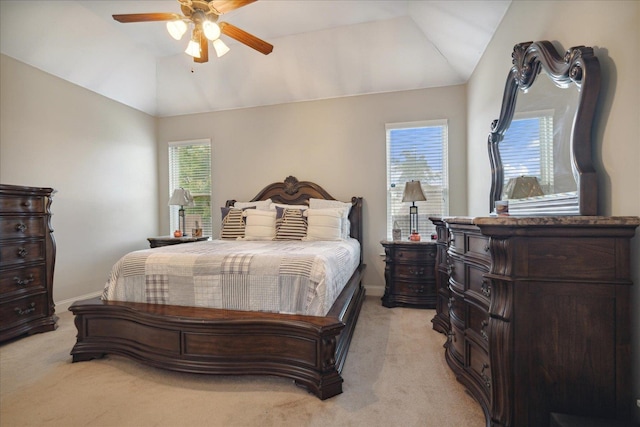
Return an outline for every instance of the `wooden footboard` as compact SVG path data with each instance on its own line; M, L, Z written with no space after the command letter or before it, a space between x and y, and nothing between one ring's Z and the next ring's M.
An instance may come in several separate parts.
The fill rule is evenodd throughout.
M68 309L74 313L77 330L77 342L71 352L74 362L89 360L111 354L125 356L151 366L183 372L232 375L274 375L291 378L323 400L341 393L343 379L341 374L365 294L361 281L365 265L360 265L326 317L321 317L240 311L108 301L103 301L98 298L76 302Z

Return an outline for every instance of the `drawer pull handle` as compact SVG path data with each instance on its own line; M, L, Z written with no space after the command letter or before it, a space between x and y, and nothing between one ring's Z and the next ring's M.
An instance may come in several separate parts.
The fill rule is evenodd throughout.
M489 367L489 365L487 363L483 363L481 373L482 380L484 381L484 384L486 388L490 388L491 386L491 379L485 372Z
M490 248L490 246L488 242L484 247L484 251L487 252L489 252Z
M453 305L454 299L453 297L450 297L447 304L449 309L451 309Z
M455 342L457 341L455 333L453 331L449 331L447 334L448 340Z
M24 201L22 204L23 207L29 207L31 206L31 202L29 201Z
M450 277L455 269L455 266L451 264L448 264L447 267L447 273Z
M409 268L409 272L410 274L418 276L419 275L424 275L424 269L423 267L421 268L416 269L418 270L411 268Z
M25 258L28 254L28 252L26 248L22 247L20 248L19 248L17 253L18 257L23 258Z
M35 311L35 303L32 302L27 309L22 309L17 307L14 309L17 314L20 315L26 315L30 313Z
M483 279L481 286L481 290L482 294L486 296L486 297L490 297L491 293L491 288L489 282L485 279L484 281Z
M20 224L16 224L15 229L19 232L25 232L27 230L27 226L23 223L18 223Z
M25 279L22 279L16 276L14 279L19 286L24 286L35 280L33 274L30 274L29 278Z
M482 337L485 341L488 341L488 335L486 329L487 325L488 327L488 322L487 320L483 320L481 323L481 328L480 333Z

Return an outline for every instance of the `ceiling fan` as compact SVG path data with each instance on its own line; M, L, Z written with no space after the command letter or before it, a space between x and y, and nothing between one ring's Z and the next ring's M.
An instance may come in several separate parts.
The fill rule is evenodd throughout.
M177 0L180 4L183 15L172 13L145 13L112 15L115 20L122 23L148 22L155 21L167 21L167 30L174 39L179 40L188 31L189 25L193 25L192 36L185 52L193 57L195 62L204 63L208 61L208 40L211 41L218 57L227 53L229 49L220 38L221 33L228 36L266 55L272 52L274 46L229 23L223 22L217 23L220 15L252 3L257 0Z

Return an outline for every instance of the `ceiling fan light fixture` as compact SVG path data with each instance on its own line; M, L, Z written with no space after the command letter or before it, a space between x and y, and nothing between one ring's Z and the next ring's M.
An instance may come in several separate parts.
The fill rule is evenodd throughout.
M176 40L180 40L186 32L188 28L187 24L182 20L178 19L179 20L168 21L166 25L168 31L172 38Z
M188 44L187 49L186 47L185 53L195 58L200 58L201 56L200 44L196 41L192 39L191 39Z
M217 40L220 36L221 32L220 28L217 23L213 22L209 20L204 20L202 27L205 37L210 40L213 41Z
M230 49L220 38L217 39L213 41L213 46L216 52L217 56L217 57L221 57L231 50Z

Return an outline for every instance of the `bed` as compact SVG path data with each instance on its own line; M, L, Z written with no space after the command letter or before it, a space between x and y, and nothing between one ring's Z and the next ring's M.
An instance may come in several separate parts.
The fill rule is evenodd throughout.
M350 236L360 244L358 261L334 302L323 311L324 315L294 314L281 312L240 310L154 303L105 300L100 297L73 303L69 309L74 314L77 331L77 341L71 352L73 362L85 361L111 354L124 356L154 367L184 372L226 375L273 375L290 378L296 383L323 400L342 393L342 371L365 295L362 279L364 268L362 252L362 197L352 197L348 220ZM311 199L336 200L318 184L289 176L284 181L268 185L253 198L251 202L270 200L281 205L307 205ZM234 206L236 200L229 200L226 206ZM174 246L198 245L202 242Z

